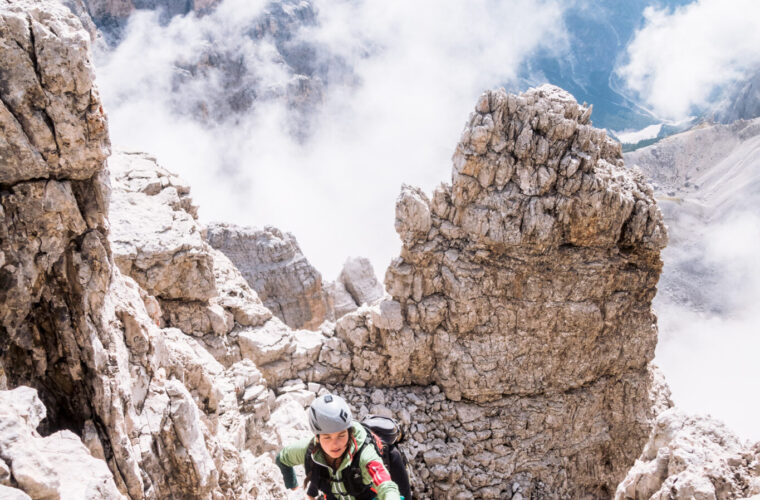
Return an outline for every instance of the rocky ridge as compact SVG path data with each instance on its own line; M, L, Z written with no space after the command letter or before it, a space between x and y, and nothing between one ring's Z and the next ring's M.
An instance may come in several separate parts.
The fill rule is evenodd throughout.
M467 401L474 422L484 426L506 423L507 435L488 442L512 450L531 450L523 465L516 459L504 473L524 475L527 495L548 491L559 496L609 496L645 441L653 404L649 393L655 382L647 366L655 354L656 329L650 306L661 267L659 252L666 242L665 230L651 190L641 175L624 169L619 145L588 124L590 109L578 105L568 93L546 85L517 97L498 91L483 94L455 152L451 185L441 185L430 198L416 188L404 188L397 203L396 228L403 240L402 256L392 263L386 275L386 287L394 300L380 305L399 317L384 343L404 347L388 354L388 369L394 383L439 384L450 401ZM466 490L473 477L465 475L455 484L434 482L433 491ZM580 421L584 437L571 438ZM539 421L530 422L533 409ZM354 372L364 371L354 363Z
M62 432L74 450L86 446L100 471L107 465L119 494L132 498L286 498L272 455L284 442L308 434L303 411L317 393L336 389L347 396L359 414L393 412L411 431L403 447L412 459L416 492L422 498L609 498L646 442L652 416L669 405L666 388L650 364L657 335L650 305L660 268L659 252L666 241L661 216L641 175L623 169L619 146L587 123L591 112L556 87L542 87L516 97L497 90L482 96L457 148L451 185L441 185L430 199L418 189L405 187L397 203L396 226L405 246L385 277L390 296L323 324L317 331L293 330L271 313L229 259L207 243L185 184L144 154L118 153L110 156L110 181L104 167L109 141L97 95L89 79L84 117L71 122L88 131L62 129L61 137L85 137L61 158L42 153L20 120L2 122L10 152L25 160L2 184L2 342L0 352L4 385L31 394L22 384L36 388L48 418L28 422L26 433L43 440ZM32 46L29 35L37 29L32 62L11 75L10 89L36 81L46 97L20 111L36 116L46 112L59 135L57 99L74 97L40 76L69 64L90 74L85 33L74 17L52 2L27 0L0 3L0 51ZM0 437L0 485L17 496L41 497L15 470L28 459ZM72 55L66 48L69 36L86 49ZM739 465L752 483L749 458ZM18 420L1 415L2 427Z
M721 423L708 417L698 417L686 415L676 409L669 409L658 416L648 441L641 455L617 489L615 500L650 499L654 500L665 499L732 499L760 495L760 443L751 446L742 442Z
M315 329L327 319L332 319L329 297L323 287L322 276L308 261L303 254L294 236L290 233L283 233L279 229L269 226L259 230L251 228L243 228L227 224L210 224L205 231L209 244L226 255L241 272L249 285L256 291L266 307L291 328Z
M42 438L35 429L46 416L46 409L33 389L22 386L10 391L0 391L0 486L1 498L52 498L98 500L121 500L125 498L116 487L111 472L103 461L103 451L96 437L91 443L93 447L88 450L77 435L67 430L62 430ZM20 489L11 488L10 477ZM75 473L84 470L89 472L85 475ZM89 422L89 429L93 429L93 423Z
M265 496L268 488L278 491L276 483L263 481L268 467L275 472L271 459L262 463L245 448L246 427L260 421L274 399L256 366L248 358L225 367L192 337L176 329L157 326L158 301L116 267L108 237L109 180L103 164L109 152L106 120L92 82L87 36L78 20L56 2L28 1L0 3L0 48L4 61L13 61L14 71L6 74L2 90L3 157L16 162L3 169L1 204L3 294L1 311L3 384L13 388L26 385L36 388L47 411L45 421L28 421L32 431L36 426L46 441L62 432L50 452L77 451L74 435L84 437L89 449L101 453L119 491L130 498L221 497ZM66 481L50 476L44 495L25 479L23 464L34 460L34 448L4 441L0 453L9 471L8 484L34 498L65 496ZM176 300L175 289L146 274L154 294ZM2 415L3 429L14 429L12 418ZM177 270L188 261L178 259Z
M377 303L384 295L384 288L377 280L372 264L365 258L348 258L335 282L324 282L321 274L309 262L303 254L294 235L270 226L260 229L237 226L225 223L212 223L205 229L206 239L210 245L227 256L240 271L250 287L256 291L266 307L291 328L317 330L326 321L334 321L364 305Z

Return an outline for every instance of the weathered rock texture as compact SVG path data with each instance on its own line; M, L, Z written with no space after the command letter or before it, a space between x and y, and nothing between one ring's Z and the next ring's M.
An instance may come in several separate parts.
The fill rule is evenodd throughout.
M674 408L659 415L648 441L641 455L618 488L615 496L615 500L655 500L676 499L717 500L743 498L760 494L760 442L753 447L742 442L721 423L708 417L694 417L686 415Z
M0 2L0 50L18 62L3 78L3 156L13 160L0 183L1 223L0 384L13 388L26 384L37 389L48 413L39 433L63 432L69 450L86 448L106 463L121 494L131 498L286 498L271 454L286 441L308 434L302 410L326 384L351 384L338 389L352 397L361 394L382 412L395 411L412 429L406 448L412 457L421 498L609 497L645 443L653 410L669 403L649 364L657 337L650 305L660 268L659 252L666 240L661 217L641 176L623 169L619 146L588 124L589 112L561 90L545 86L518 97L490 91L481 98L454 156L453 184L439 187L431 199L417 189L404 188L397 204L397 229L405 245L385 276L390 297L361 307L332 323L323 322L328 306L303 320L322 329L294 331L271 313L228 258L207 244L185 184L144 155L119 153L112 158L111 232L108 236L109 179L102 167L109 148L104 119L91 79L86 34L74 15L49 1ZM272 261L295 266L297 246L281 233L267 229L262 248ZM0 482L4 488L25 488L17 460L1 449ZM340 283L356 302L372 301L367 276L346 274ZM329 301L320 283L313 290L311 311ZM292 279L299 284L314 276L312 269Z
M33 179L68 179L85 182L98 172L109 149L105 118L97 91L92 84L93 74L88 59L89 39L76 18L62 15L67 10L59 5L43 8L40 3L3 0L0 6L3 10L0 38L0 57L3 62L3 76L0 86L0 130L4 131L0 144L0 157L4 163L0 173L0 185L8 186Z
M29 1L9 3L0 2L0 54L4 67L0 92L0 156L2 163L0 178L0 290L1 359L9 386L28 383L40 389L42 398L48 407L49 429L53 430L79 412L74 410L87 405L80 359L92 362L93 351L78 344L77 337L95 335L96 325L87 322L88 313L100 307L99 299L87 300L91 293L102 293L108 281L101 263L109 258L105 237L107 185L102 182L101 169L110 147L106 129L106 119L92 81L92 70L88 61L88 39L77 20L58 4ZM63 357L73 359L76 368L59 363Z
M347 345L352 367L345 380L355 385L439 384L449 401L463 401L486 436L494 419L507 430L489 439L504 463L501 474L488 476L485 469L453 478L433 475L426 494L493 496L507 478L520 476L530 495L609 497L645 442L652 413L650 363L657 339L651 304L661 266L659 252L667 241L662 218L641 175L624 169L619 145L588 124L590 109L579 106L568 93L547 85L516 97L497 90L482 95L454 155L453 185L441 185L430 199L419 190L405 186L397 203L396 226L404 244L401 257L393 262L386 275L386 287L393 299L344 317L336 325L336 337ZM469 440L447 434L447 447L462 447L465 461L469 458Z
M261 229L240 227L228 224L210 224L207 229L207 239L212 246L226 255L241 272L250 286L255 290L265 306L291 328L315 329L326 319L331 319L331 309L328 295L323 289L322 276L306 259L293 235L270 226Z
M168 172L157 167L154 159L144 155L116 154L109 159L109 166L112 176L113 195L111 199L112 209L110 214L111 230L110 238L115 260L124 274L133 277L143 289L162 300L207 300L216 294L212 258L196 221L197 213L188 196L189 187Z
M416 483L421 497L462 496L501 498L508 495L608 498L645 443L655 404L668 405L649 367L657 337L650 305L660 268L659 252L665 241L664 227L650 190L639 176L623 169L619 146L586 124L589 113L558 88L542 87L518 98L494 91L481 99L455 155L454 186L441 186L430 201L421 191L405 187L397 204L397 228L404 242L403 254L389 269L385 280L392 298L361 308L316 332L294 332L274 318L204 336L203 345L227 366L250 358L267 380L258 389L244 391L243 400L256 402L251 409L263 429L274 405L265 386L276 388L290 378L366 387L438 384L444 390L420 389L426 396L407 397L417 389L393 390L398 409L405 408L415 436L408 446L418 477ZM270 229L258 233L267 252L288 257L268 260L290 263L299 258L283 234ZM195 299L181 297L160 303L182 311L173 324L203 323L201 309L183 309ZM255 450L272 450L271 435L248 424L247 443ZM208 230L209 241L228 249L234 245L219 243L242 234L236 227L214 226ZM148 233L147 237L170 240L171 230ZM113 185L148 196L141 188L119 183L116 177ZM235 273L234 267L224 279L215 273L216 290ZM182 275L179 259L166 264L180 266L169 275ZM239 261L249 266L254 258L245 254ZM135 217L115 214L114 219L129 220ZM129 211L131 204L113 204Z
M147 291L116 268L107 236L109 181L103 165L109 149L104 116L91 80L87 35L77 19L55 1L0 1L0 49L5 64L1 86L3 174L0 184L0 278L0 361L3 387L36 387L48 417L29 424L44 436L44 450L70 456L60 464L76 462L99 482L98 466L78 458L83 448L79 435L93 455L103 457L121 494L131 498L281 498L282 486L274 481L277 470L269 456L254 457L247 448L249 437L267 433L266 421L277 400L252 360L241 358L236 340L225 334L232 325L241 329L280 328L229 262L193 237L193 212L180 182L159 169L147 172L145 157L137 158L139 166L116 178L119 202L113 207L134 206L148 230L133 233L147 244L140 255L119 248L119 259L127 254L125 268L145 285ZM29 494L34 498L57 498L50 488L88 488L76 497L109 497L109 481L90 487L84 480L70 486L71 476L61 477L54 463L49 473L27 475L23 467L29 450L14 445L14 417L3 418L0 476L13 487L49 489ZM175 328L162 328L162 304L197 304L201 314L214 313L224 326L198 340ZM151 196L161 200L171 217L152 202ZM153 217L166 232L154 231ZM189 230L188 238L175 231L179 227ZM146 241L145 234L156 236L156 241Z
M651 189L641 175L624 170L619 144L586 123L591 110L580 107L570 95L555 87L545 86L518 97L492 91L481 98L454 156L453 186L439 186L431 201L417 189L405 188L397 201L396 227L404 243L401 257L392 263L386 277L387 289L398 303L420 346L430 345L436 357L435 370L427 370L452 399L490 400L504 395L561 392L576 389L607 376L618 377L631 370L643 377L656 345L655 319L650 308L661 266L659 252L666 242L666 232ZM418 378L414 362L406 375L411 381Z
M345 289L350 295L356 305L372 304L383 298L384 292L384 288L378 281L373 268L369 259L362 257L354 257L346 260L338 279ZM336 314L336 318L341 317Z
M46 416L46 409L38 397L35 390L27 387L20 387L10 391L0 391L0 483L18 488L16 492L0 490L0 498L52 498L64 500L120 500L125 498L117 489L110 471L104 461L93 457L78 436L67 430L58 431L44 438L37 433L36 428ZM24 497L21 491L29 496Z

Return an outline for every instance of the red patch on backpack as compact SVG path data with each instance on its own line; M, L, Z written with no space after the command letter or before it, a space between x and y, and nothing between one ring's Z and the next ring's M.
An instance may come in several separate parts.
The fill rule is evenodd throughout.
M384 466L382 462L376 461L370 461L367 465L368 470L375 486L377 486L386 481L390 481L391 477Z

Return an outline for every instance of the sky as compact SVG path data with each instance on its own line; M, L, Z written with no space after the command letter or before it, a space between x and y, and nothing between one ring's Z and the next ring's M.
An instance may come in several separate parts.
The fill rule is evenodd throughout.
M266 3L260 0L224 0L212 14L203 17L181 16L162 24L155 12L138 12L131 17L121 44L112 49L101 49L95 53L97 79L108 115L114 148L150 152L165 167L189 181L203 223L221 221L250 226L273 225L295 235L307 259L329 280L336 278L347 256L369 256L381 281L389 262L400 253L400 241L394 230L394 205L403 183L422 187L429 194L438 183L451 181L451 156L480 92L517 81L520 66L537 52L562 54L570 44L563 16L574 2L535 0L421 0L413 2L378 0L315 0L320 22L297 33L299 38L340 62L332 70L348 69L324 87L320 105L306 118L280 97L291 81L273 41L244 36ZM681 120L712 103L725 85L744 76L760 63L760 3L756 0L699 0L677 9L647 7L643 23L621 55L617 73L630 93L662 119ZM675 304L662 304L659 311L661 338L657 359L672 385L676 402L692 411L711 412L745 435L760 440L760 432L749 418L760 410L742 391L757 389L751 369L760 349L755 333L759 318L751 312L760 297L760 280L753 258L760 241L749 216L738 226L711 225L715 235L750 234L736 245L709 248L710 264L748 279L746 303L736 304L725 314L705 315ZM250 70L242 78L255 86L261 98L253 111L214 122L195 119L198 102L214 105L226 97L220 74L211 69L203 76L177 86L189 66L208 48L235 55ZM309 131L305 138L292 134L301 127Z

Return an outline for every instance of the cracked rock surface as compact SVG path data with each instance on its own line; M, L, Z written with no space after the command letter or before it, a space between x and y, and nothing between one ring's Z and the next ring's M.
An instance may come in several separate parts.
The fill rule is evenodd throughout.
M201 235L200 227L196 222L197 214L188 197L189 187L175 176L157 166L154 159L142 154L117 153L109 159L113 190L110 213L111 229L110 239L116 263L124 274L131 276L149 293L163 300L188 300L205 301L216 294L212 258Z
M690 416L676 409L670 409L659 415L641 455L617 489L615 500L647 500L684 499L717 500L753 497L760 494L760 443L750 446L739 439L720 422L709 417Z
M637 171L624 169L619 146L589 124L590 110L556 87L544 86L516 96L493 90L480 97L454 154L452 180L429 194L405 185L396 204L396 227L404 247L385 275L386 296L361 261L354 262L328 295L315 269L302 265L293 237L267 227L261 241L274 280L291 280L295 323L313 330L292 329L281 306L271 306L232 257L208 245L218 227L203 231L185 183L144 154L118 153L110 157L110 178L104 167L109 145L87 52L88 36L77 19L54 2L0 0L0 49L19 69L3 74L0 155L13 159L0 182L0 386L26 405L0 404L0 495L50 499L70 478L39 458L43 472L23 472L40 445L19 447L8 435L22 435L37 443L57 437L56 453L68 453L102 477L100 498L296 498L284 489L272 456L284 443L310 434L303 409L326 389L344 394L360 417L369 412L396 416L408 429L402 447L411 461L418 498L610 498L637 457L642 457L617 492L669 489L682 472L693 479L691 493L711 482L717 498L756 494L756 454L712 427L673 416L660 418L642 455L655 415L670 405L665 384L652 364L657 332L651 304L661 267L659 254L667 238L651 189ZM339 302L346 312L332 321Z
M92 84L93 74L89 59L89 37L82 29L81 23L62 5L28 0L17 1L1 0L0 8L0 57L4 68L13 68L0 77L0 129L3 133L0 142L0 157L3 161L3 167L0 171L0 185L12 185L20 181L36 179L57 179L88 180L98 171L109 150L106 120L97 90Z
M229 262L210 253L201 257L208 266L194 276L190 296L169 280L135 272L150 292L119 271L108 235L109 176L104 168L109 142L89 63L88 37L76 18L54 1L0 2L0 45L4 60L15 62L2 80L3 110L16 112L16 122L3 118L2 155L19 162L3 169L0 187L0 281L0 358L2 387L26 392L37 390L33 422L29 426L35 446L70 460L33 458L34 446L22 446L16 418L3 403L0 477L4 496L9 488L25 491L32 498L249 498L281 497L282 487L272 479L277 471L270 456L254 456L247 447L248 437L263 432L275 397L253 361L241 358L235 343L224 334L230 324L252 329L267 323L271 316L251 290L240 286L242 279ZM188 228L194 219L180 183L158 169L129 179L140 205L151 206L151 196L159 197L170 215ZM212 327L211 341L166 326L158 296L161 301L205 303L204 314L211 308L225 328ZM70 462L74 468L91 470L93 481L99 480L106 469L111 478L91 489L86 482L68 483L82 474L58 473L56 468ZM171 265L183 270L182 252L146 268ZM174 244L170 225L166 242L155 242L159 251ZM44 471L25 472L24 464L45 466ZM60 488L78 491L71 496L55 493ZM21 59L36 53L36 63ZM147 249L139 258L152 258Z
M207 229L207 239L212 246L226 255L241 272L250 286L255 290L266 307L291 328L315 329L327 319L331 319L332 315L328 293L323 289L322 276L306 259L293 235L270 226L261 229L242 227L229 224L210 224Z
M590 111L557 87L543 86L517 96L494 90L480 97L453 157L452 184L443 184L429 197L419 189L404 186L397 202L396 228L403 242L401 256L389 266L385 282L392 299L382 302L372 314L352 313L338 322L336 332L351 352L351 369L346 378L355 385L439 385L448 400L465 402L476 411L473 421L485 426L488 420L477 415L498 415L508 434L496 438L506 465L502 475L477 484L490 489L506 477L520 475L529 495L546 493L577 498L610 496L645 442L652 413L653 377L647 366L654 356L657 334L651 303L662 264L658 255L666 242L665 228L649 187L639 173L624 169L619 145L589 123ZM434 497L459 487L448 478L434 475L430 462L428 483ZM457 442L467 450L470 439L449 436L448 447ZM461 482L472 482L478 471L461 472ZM570 437L578 427L585 430L577 439ZM382 366L382 381L375 375Z
M77 435L67 430L58 431L44 438L35 430L46 415L46 409L33 389L22 386L10 391L0 391L0 475L0 497L5 498L58 498L64 500L121 500L126 499L117 489L110 471L103 461L93 457Z

